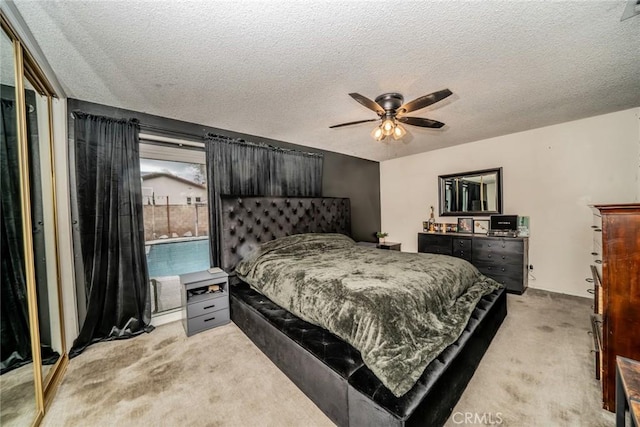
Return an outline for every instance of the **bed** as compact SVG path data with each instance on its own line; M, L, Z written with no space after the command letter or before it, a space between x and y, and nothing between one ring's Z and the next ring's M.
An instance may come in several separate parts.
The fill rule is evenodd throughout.
M363 355L350 344L325 329L304 320L281 307L251 287L233 273L238 262L264 243L287 236L305 233L335 233L350 235L350 208L348 199L325 198L242 197L222 196L222 216L221 238L223 242L222 267L231 274L231 318L257 346L334 422L340 426L381 425L405 426L414 425L441 425L446 421L506 314L506 295L502 289L496 289L481 297L474 306L461 334L452 344L446 346L418 375L415 384L401 386L397 389L385 385L364 362Z

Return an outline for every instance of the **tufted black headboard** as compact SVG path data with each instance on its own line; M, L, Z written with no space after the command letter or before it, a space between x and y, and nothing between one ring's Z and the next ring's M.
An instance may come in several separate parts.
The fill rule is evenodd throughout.
M271 240L293 234L310 233L340 233L350 236L351 228L350 200L346 198L296 197L259 197L221 196L222 222L221 234L222 244L222 267L226 272L231 272L242 257L258 245Z

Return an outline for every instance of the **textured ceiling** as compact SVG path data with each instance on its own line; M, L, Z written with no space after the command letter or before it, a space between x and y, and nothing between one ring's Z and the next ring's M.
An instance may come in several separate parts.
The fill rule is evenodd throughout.
M604 113L640 106L640 16L620 22L627 1L524 2L328 1L229 2L213 1L19 1L14 1L69 97L95 102L377 160L393 158ZM403 142L377 143L369 136L373 123L329 130L329 125L376 117L347 95L353 91L371 98L385 92L401 92L406 101L443 88L451 89L455 96L412 115L443 121L448 125L440 131L406 126L411 136Z

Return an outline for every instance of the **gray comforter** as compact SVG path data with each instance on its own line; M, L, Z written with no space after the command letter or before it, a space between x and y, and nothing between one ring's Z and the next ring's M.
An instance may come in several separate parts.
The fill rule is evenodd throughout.
M356 245L350 238L339 234L303 234L290 236L265 243L245 257L236 267L237 275L258 291L302 319L325 328L359 350L364 362L394 395L401 396L413 386L429 363L461 335L475 306L482 296L500 287L498 283L482 275L469 262L453 257L431 254L403 253Z

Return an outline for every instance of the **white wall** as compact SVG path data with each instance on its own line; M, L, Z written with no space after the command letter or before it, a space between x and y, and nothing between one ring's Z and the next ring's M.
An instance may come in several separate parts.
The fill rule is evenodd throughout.
M433 205L438 213L438 175L499 167L503 167L503 200L504 214L530 215L531 229L529 260L536 280L529 280L529 286L569 294L587 296L585 279L590 273L592 234L590 229L592 214L588 205L594 203L616 203L640 201L640 107L628 110L499 137L387 161L381 163L381 185L382 229L389 233L389 240L401 242L403 251L417 251L417 234L422 228L422 222L428 218L429 206ZM436 222L457 222L455 217L436 218Z
M63 313L65 329L66 348L68 352L79 332L77 311L76 292L72 236L70 198L68 152L67 140L68 136L67 127L67 99L54 99L52 104L54 144L54 157L57 219L58 223L58 249L63 308Z

